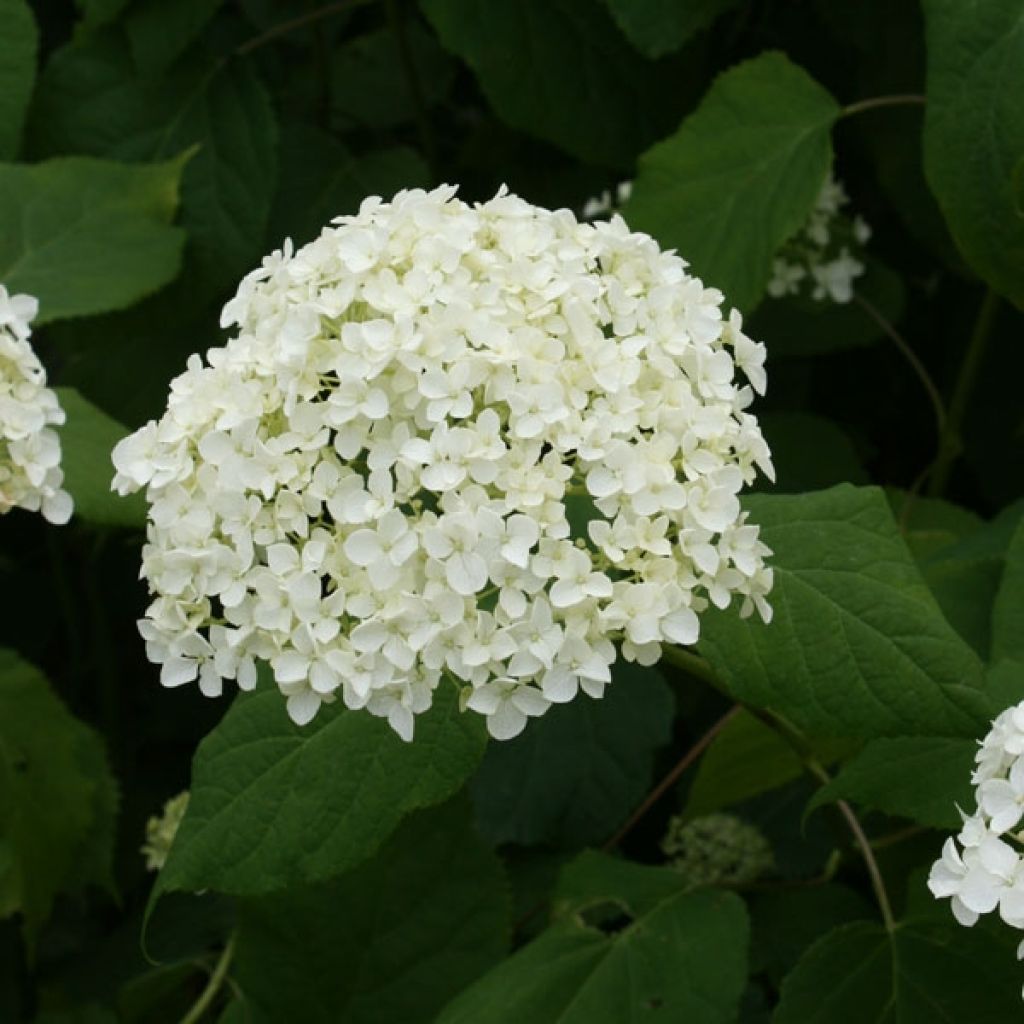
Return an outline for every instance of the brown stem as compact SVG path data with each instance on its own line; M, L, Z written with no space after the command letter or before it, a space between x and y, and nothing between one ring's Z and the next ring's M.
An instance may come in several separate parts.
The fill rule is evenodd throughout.
M373 2L373 0L340 0L278 24L241 44L235 49L235 54L239 56L247 54L283 35L331 16L345 9Z
M631 816L610 839L603 844L602 850L607 851L614 849L660 798L701 755L715 738L741 710L741 706L736 704L717 721L690 747L669 772L650 792Z
M840 117L843 118L867 111L890 106L917 105L924 105L927 97L922 94L892 94L869 98L855 102L843 108L840 113Z

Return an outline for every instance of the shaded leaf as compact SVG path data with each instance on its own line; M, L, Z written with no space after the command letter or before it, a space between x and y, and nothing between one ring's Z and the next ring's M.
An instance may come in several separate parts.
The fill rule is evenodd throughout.
M51 691L45 677L11 650L0 649L0 917L21 912L30 944L48 917L56 893L85 881L108 881L111 836L102 826L114 824L106 814L112 783L100 739L87 727L75 719Z
M176 0L172 4L160 0L134 0L124 23L136 65L146 73L162 73L177 59L220 7L222 0Z
M510 126L546 140L584 160L617 167L626 167L635 155L670 127L673 110L664 101L678 92L679 78L671 65L646 63L622 38L603 6L590 0L421 0L421 6L446 48L469 63L494 109Z
M857 922L840 927L813 945L783 982L780 1001L773 1018L774 1024L876 1024L918 1021L983 1024L996 1024L1013 1018L1020 1013L1019 970L1002 945L982 929L966 930L951 921L947 926L913 922L900 924L891 936L879 923Z
M32 165L0 165L0 277L11 292L27 292L40 300L38 324L72 316L80 316L124 308L173 279L179 270L184 231L169 225L177 206L179 179L186 159L176 158L160 164L130 165L82 157L69 157Z
M65 489L73 496L76 516L96 524L144 528L146 519L146 503L142 494L121 497L111 491L110 484L113 474L111 455L114 445L128 433L127 429L90 402L74 389L62 387L55 389L67 420L60 432Z
M998 292L1024 308L1024 221L1019 206L1015 170L1024 155L1024 108L1019 99L1024 87L1024 0L987 0L983 3L960 0L924 0L928 60L924 144L925 172L959 249L971 267Z
M508 893L499 861L473 832L467 805L461 799L443 807L417 813L406 820L372 859L337 879L324 884L241 901L235 979L249 1005L269 1020L299 1020L307 1024L430 1024L445 1003L504 955L508 926ZM339 964L359 965L357 969L338 969Z
M619 27L634 46L647 57L655 58L679 49L697 32L709 26L717 17L739 4L739 0L621 0L604 0Z
M0 24L3 28L3 42L0 48L0 160L13 159L18 153L23 122L35 79L38 42L38 33L32 11L25 0L0 0Z
M613 670L613 681L599 701L582 695L567 704L554 706L514 740L490 745L471 787L480 829L492 842L549 843L572 847L606 839L642 799L651 779L654 752L669 740L673 707L672 694L657 672L619 661Z
M1016 527L1007 551L1005 564L992 612L992 636L991 657L993 661L1008 658L1024 661L1024 518Z
M724 1024L735 1019L746 976L748 925L742 901L734 894L709 890L671 895L612 936L569 920L554 926L470 987L441 1013L437 1024L522 1024L631 1024L652 1019L698 1020L705 1024Z
M641 156L637 178L624 214L631 227L651 233L664 247L677 249L707 285L722 289L729 303L749 312L764 294L775 251L805 223L831 165L830 129L840 110L830 95L805 72L780 53L769 52L732 68L718 77L696 111L670 136Z

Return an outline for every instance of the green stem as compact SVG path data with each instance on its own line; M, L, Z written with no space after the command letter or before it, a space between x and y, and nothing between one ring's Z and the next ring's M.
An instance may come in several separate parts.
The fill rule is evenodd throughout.
M350 8L374 2L376 0L338 0L338 1L280 23L239 45L234 52L238 56L243 56L273 41L281 36Z
M999 296L989 287L985 292L957 378L950 404L940 449L932 472L928 490L930 496L937 497L943 494L947 486L952 467L962 451L962 430L966 412L976 384L978 373L987 349L999 304Z
M196 1001L181 1020L179 1024L197 1024L213 1003L226 979L233 956L236 942L236 934L231 934L208 980L207 984Z
M932 378L923 364L904 337L899 333L895 327L871 302L859 294L855 293L854 300L895 345L906 360L919 380L927 395L933 411L938 442L940 445L946 428L947 415L941 395Z
M756 717L780 736L797 754L806 772L823 786L831 781L830 775L817 758L809 741L797 728L775 712L739 703L730 711L729 717L741 708ZM847 825L864 860L886 929L891 932L896 926L883 877L869 841L855 813L846 801L838 800L837 806ZM708 683L721 692L727 691L705 659L684 649L673 647L663 647L663 658Z
M841 110L839 117L844 118L864 112L885 107L912 105L925 105L926 97L921 94L891 94L869 98L849 104Z

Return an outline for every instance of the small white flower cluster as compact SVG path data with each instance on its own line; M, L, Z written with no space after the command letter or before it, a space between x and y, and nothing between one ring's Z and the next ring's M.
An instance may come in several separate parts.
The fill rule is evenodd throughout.
M773 262L772 274L767 287L768 295L776 298L804 293L817 302L828 299L837 304L849 303L853 298L853 281L864 273L864 264L851 253L868 242L872 230L858 214L851 222L840 210L850 201L843 187L830 173L821 190L808 220L795 237L785 244Z
M27 294L9 295L5 287L0 284L0 515L15 507L41 512L45 519L54 524L65 524L74 510L71 496L62 489L61 448L57 432L50 427L64 423L65 417L54 392L46 387L46 373L29 341L31 334L30 323L38 313L38 301Z
M604 190L600 196L588 198L582 209L582 218L588 221L607 217L625 205L631 195L633 183L631 179L620 182L615 188L614 197L610 190Z
M197 680L204 694L218 695L226 678L254 687L257 659L269 663L293 721L303 724L330 700L382 716L406 740L444 674L459 682L463 707L485 715L493 737L512 738L534 716L583 692L598 698L609 683L618 640L624 657L654 664L664 643L693 644L701 609L740 597L741 613L769 617L767 549L741 509L737 492L760 471L772 476L770 454L748 405L765 386L764 347L743 335L738 313L723 321L720 293L687 274L682 260L621 221L582 225L568 209L550 213L503 191L487 203L469 206L446 188L400 192L390 204L372 197L296 253L288 243L245 279L221 317L239 333L173 382L166 413L115 447L115 488L123 494L146 486L151 508L142 571L155 597L139 627L166 686Z
M976 791L977 808L973 816L963 816L963 827L956 838L946 838L940 858L933 864L928 881L929 889L936 898L950 898L952 912L961 925L973 926L981 915L997 910L1004 922L1015 928L1024 929L1024 831L1020 827L1024 811L1024 702L1001 713L980 745L972 778ZM1019 950L1024 954L1024 941Z

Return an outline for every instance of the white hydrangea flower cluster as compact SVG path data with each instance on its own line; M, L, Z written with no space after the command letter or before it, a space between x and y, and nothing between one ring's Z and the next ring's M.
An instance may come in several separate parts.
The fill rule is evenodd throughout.
M853 297L853 282L864 273L864 264L853 254L869 240L872 230L859 214L851 220L840 211L850 202L844 188L830 173L822 187L808 220L799 233L784 246L774 261L767 291L772 298L804 294L817 301L829 300L838 304L849 303Z
M686 273L685 263L621 221L581 225L569 210L542 210L502 190L492 201L470 207L447 188L401 192L388 204L374 196L296 253L288 243L245 279L221 318L239 333L173 382L166 412L114 448L115 488L123 493L146 487L151 510L142 571L155 597L139 627L166 686L197 680L204 694L218 695L226 678L254 687L257 660L269 662L292 719L301 724L334 699L383 717L406 740L444 674L459 684L462 706L486 716L491 736L509 739L552 704L604 692L619 642L624 657L654 664L664 643L692 644L698 637L698 613L710 602L770 617L768 552L736 497L759 470L772 476L770 454L748 405L765 386L764 347L743 335L739 313L723 319L720 294Z
M977 808L972 816L963 815L963 827L956 838L946 838L940 858L932 865L928 881L929 889L936 898L950 898L952 912L961 925L973 926L981 915L997 910L1002 920L1012 927L1024 930L1024 829L1020 828L1024 810L1024 706L1024 702L1001 712L980 745L972 778L976 791ZM1024 955L1023 941L1018 955Z
M38 299L24 294L10 295L4 286L0 285L0 515L16 507L40 512L52 524L65 524L73 513L72 497L62 489L61 446L57 433L51 427L65 423L65 415L54 392L46 386L46 373L30 343L31 323L38 311Z

